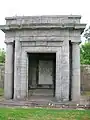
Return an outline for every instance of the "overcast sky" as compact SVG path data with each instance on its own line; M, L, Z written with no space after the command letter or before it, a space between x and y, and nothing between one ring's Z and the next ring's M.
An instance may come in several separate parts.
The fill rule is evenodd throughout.
M20 16L24 15L25 16L42 15L71 15L69 14L77 15L81 15L82 17L81 22L90 25L90 0L1 0L0 3L0 25L5 24L5 20L4 20L6 16ZM0 48L5 48L4 39L5 39L4 37L4 33L0 31Z

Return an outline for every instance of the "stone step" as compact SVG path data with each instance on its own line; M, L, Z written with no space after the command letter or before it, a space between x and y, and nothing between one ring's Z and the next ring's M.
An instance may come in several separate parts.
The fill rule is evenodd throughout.
M36 95L43 96L53 96L53 90L51 89L36 89L34 90L29 90L29 95L36 96L34 95L38 96Z

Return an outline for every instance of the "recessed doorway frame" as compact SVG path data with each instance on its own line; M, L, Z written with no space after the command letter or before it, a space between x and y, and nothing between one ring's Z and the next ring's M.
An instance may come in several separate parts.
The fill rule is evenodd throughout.
M43 46L39 47L35 47L27 46L28 47L24 46L22 47L21 58L21 66L22 64L21 69L21 73L25 73L23 74L21 74L21 96L24 97L28 98L28 57L27 53L38 53L36 52L41 53L56 53L56 83L55 87L56 85L55 89L56 87L55 92L55 98L57 99L61 98L61 95L63 91L61 90L62 86L62 84L60 84L62 81L62 77L61 79L62 73L61 66L57 66L61 64L62 66L62 44L59 45L61 46L56 47L52 46L46 47L48 46L42 47ZM58 84L57 80L58 81L59 79L59 86ZM59 70L59 74L58 72Z

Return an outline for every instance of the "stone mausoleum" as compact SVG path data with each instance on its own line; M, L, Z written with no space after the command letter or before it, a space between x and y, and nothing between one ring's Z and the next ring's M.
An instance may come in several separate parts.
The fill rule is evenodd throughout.
M1 25L0 28L5 34L6 52L5 73L4 90L4 94L6 99L22 99L29 98L32 96L38 96L43 97L47 96L47 97L51 96L51 98L55 98L58 101L78 101L80 98L80 50L79 45L81 41L80 36L84 29L86 25L87 24L81 24L80 22L81 16L77 15L61 15L57 16L24 16L6 17L6 25Z

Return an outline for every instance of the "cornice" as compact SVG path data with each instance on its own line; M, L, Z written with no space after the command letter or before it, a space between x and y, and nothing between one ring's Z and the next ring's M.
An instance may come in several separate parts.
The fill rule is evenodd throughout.
M73 23L69 24L50 24L46 23L48 24L22 24L18 25L20 24L5 25L0 25L0 29L4 32L13 30L17 30L30 29L28 30L32 29L30 30L39 29L73 29L80 30L82 33L86 26L86 24L71 24Z

